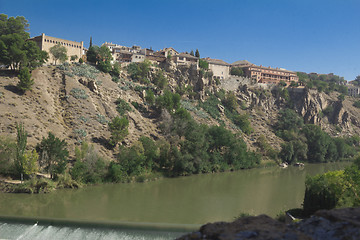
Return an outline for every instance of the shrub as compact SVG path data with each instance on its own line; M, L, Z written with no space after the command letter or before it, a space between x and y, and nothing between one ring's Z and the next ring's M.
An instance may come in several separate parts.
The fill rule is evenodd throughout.
M77 88L73 88L72 90L71 88L70 94L77 99L87 99L88 97L88 96L85 92L85 90Z
M232 67L230 73L231 75L240 76L244 76L244 72L243 72L242 68L238 67Z
M209 64L206 60L200 59L199 60L199 67L206 70L209 68Z
M116 108L119 114L122 116L128 111L131 111L132 109L128 103L124 100L120 98L119 97L116 101L117 106Z
M128 128L129 122L126 117L119 118L121 117L115 117L112 121L108 123L109 129L111 133L111 137L109 142L112 146L116 146L116 144L123 140L127 135L128 133Z
M100 114L95 115L97 116L97 119L96 119L99 123L104 124L106 124L110 121L106 120L106 117Z
M34 83L34 81L35 80L31 79L31 74L28 68L27 67L23 67L20 71L18 77L19 78L19 82L17 86L18 89L24 92L28 90L30 90Z
M151 89L147 89L149 90L146 90L146 94L145 99L148 104L153 105L155 101L155 98L154 93Z
M73 179L86 183L98 183L103 182L106 176L107 172L107 166L103 158L97 152L92 145L88 145L87 143L83 142L80 148L76 147L75 152L76 157L76 161L73 168L71 169L70 173Z
M354 107L359 108L360 108L360 101L355 101L353 104Z

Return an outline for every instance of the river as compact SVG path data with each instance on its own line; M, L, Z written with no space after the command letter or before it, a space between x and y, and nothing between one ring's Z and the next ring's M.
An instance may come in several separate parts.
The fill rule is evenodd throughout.
M0 215L5 216L29 217L43 219L56 219L103 223L132 224L172 227L179 226L184 229L196 228L198 224L217 221L231 221L241 213L256 215L264 213L274 217L282 211L292 208L301 207L305 188L304 182L307 175L313 175L343 168L350 163L329 163L327 164L307 164L304 168L290 167L283 169L276 167L254 169L223 173L196 175L187 177L171 178L165 178L153 182L120 184L107 184L95 186L90 186L77 190L64 189L47 194L10 194L0 193Z

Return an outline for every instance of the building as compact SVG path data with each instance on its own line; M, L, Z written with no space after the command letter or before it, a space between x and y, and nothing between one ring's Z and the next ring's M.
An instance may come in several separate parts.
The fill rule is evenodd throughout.
M170 47L171 48L165 48L158 51L154 52L154 56L161 56L166 58L167 57L170 55L170 56L174 56L178 54L179 54L174 48Z
M237 61L231 64L231 67L239 67L241 68L246 67L252 65L253 65L253 64L246 60L240 60L238 61Z
M243 67L244 74L248 77L254 80L259 83L275 84L279 84L281 82L279 81L284 81L287 85L288 86L293 82L298 82L299 78L296 73L296 72L291 71L281 68L275 68L259 66L253 64Z
M196 66L196 69L198 69L199 63L199 58L198 58L187 53L179 53L181 54L177 54L174 56L172 58L174 62L177 66Z
M230 67L231 65L227 63L222 60L216 59L206 58L202 59L206 61L209 63L209 68L213 73L213 77L219 79L224 79L229 78L230 74Z
M348 88L348 94L349 96L358 97L360 96L360 88L359 86L351 85L349 83Z
M66 60L69 62L71 56L76 55L77 59L82 58L85 52L84 46L83 45L83 41L79 42L62 39L48 36L46 36L43 32L42 35L31 38L29 40L35 41L41 50L45 51L49 53L49 58L47 63L51 64L55 62L55 60L50 52L50 48L58 44L65 47L67 50L68 59Z

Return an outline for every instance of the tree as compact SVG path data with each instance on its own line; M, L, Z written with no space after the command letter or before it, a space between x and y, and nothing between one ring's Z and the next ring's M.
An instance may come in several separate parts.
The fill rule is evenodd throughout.
M39 158L40 162L50 174L52 178L56 178L58 174L64 173L66 168L67 160L69 153L66 148L68 144L64 140L60 140L60 139L56 137L50 131L47 138L43 138L41 142L36 145L36 150L39 154Z
M90 46L86 54L87 56L87 61L94 64L97 64L97 56L99 51L99 47L97 46Z
M92 35L90 38L89 48L92 47Z
M70 58L71 61L76 61L78 58L78 56L76 55L72 55Z
M34 84L34 80L32 79L31 78L31 74L28 68L26 67L25 67L21 69L18 76L19 79L19 83L17 84L17 88L22 91L24 92L28 90L31 90L32 85Z
M193 56L194 56L194 52L195 51L191 50L190 55Z
M195 56L195 57L200 58L200 54L198 50L199 49L196 49Z
M50 52L53 56L55 61L55 65L56 65L58 60L62 62L65 62L67 59L68 58L67 53L67 49L59 44L57 44L49 49Z
M48 59L48 53L45 51L40 50L40 49L34 41L25 41L25 42L23 46L23 51L25 51L25 57L21 63L22 68L23 67L27 67L31 69L35 69L35 68L43 65Z
M109 129L111 133L111 135L109 143L113 146L115 146L127 136L128 132L128 128L129 122L126 117L123 117L121 118L117 116L110 122L108 124Z
M240 76L244 76L244 74L243 70L239 67L232 67L230 73L231 75Z
M275 126L277 130L292 130L296 131L298 130L304 125L303 120L294 110L287 108L279 111L278 120Z
M206 70L209 68L209 64L206 60L200 59L199 60L199 67Z
M26 41L29 37L29 33L26 32L29 25L24 17L19 16L15 18L13 17L8 18L6 14L0 14L0 62L11 67L11 69L15 70L20 68L20 65L25 66L32 68L36 67L40 65L46 61L46 53L40 50L36 43L32 41Z
M17 174L23 174L25 173L24 166L24 156L26 148L27 142L27 132L26 132L22 123L18 124L16 124L17 136L16 154L15 167Z

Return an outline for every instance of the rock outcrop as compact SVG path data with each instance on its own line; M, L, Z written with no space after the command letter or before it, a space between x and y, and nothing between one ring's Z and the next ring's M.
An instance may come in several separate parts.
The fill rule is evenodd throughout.
M231 223L222 222L207 224L201 227L200 230L186 235L179 238L180 240L201 239L219 239L223 240L238 239L265 240L305 240L309 239L316 240L339 240L346 239L353 240L360 239L360 208L349 208L345 209L323 210L317 212L309 218L296 223L293 223L288 225L275 220L265 215L261 215L256 217L247 217L241 218Z

